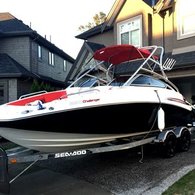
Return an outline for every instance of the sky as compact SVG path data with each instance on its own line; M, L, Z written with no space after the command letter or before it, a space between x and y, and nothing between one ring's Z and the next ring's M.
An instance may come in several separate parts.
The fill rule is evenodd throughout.
M96 13L103 12L106 14L108 14L114 4L115 0L35 0L31 1L25 0L0 0L0 12L8 12L18 19L24 21L22 22L28 25L39 34L44 37L45 37L62 50L69 55L75 59L83 44L83 40L78 39L74 37L82 33L78 29L80 25L85 25L89 22L93 22L93 17Z

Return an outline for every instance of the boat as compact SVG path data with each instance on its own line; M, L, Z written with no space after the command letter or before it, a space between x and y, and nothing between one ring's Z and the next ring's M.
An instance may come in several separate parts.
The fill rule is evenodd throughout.
M112 45L96 51L93 56L93 63L83 70L81 74L65 89L49 92L44 91L25 95L21 97L17 100L6 103L0 106L0 136L18 145L34 150L42 152L62 152L77 149L91 147L126 138L141 139L156 135L163 131L170 128L182 126L187 126L193 123L194 119L194 111L193 107L183 96L178 89L166 76L165 71L171 70L175 63L174 59L168 59L163 63L163 58L164 48L160 46L149 46L138 48L131 45ZM122 66L130 68L128 75L117 75L115 71Z

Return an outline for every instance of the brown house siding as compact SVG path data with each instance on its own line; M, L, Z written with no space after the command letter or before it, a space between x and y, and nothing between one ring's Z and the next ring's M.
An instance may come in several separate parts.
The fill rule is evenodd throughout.
M111 31L104 32L101 34L99 34L95 36L88 38L88 41L96 43L103 44L108 46L114 44L115 40L116 42L113 30L109 30Z
M142 17L142 25L141 46L154 45L163 46L165 51L165 57L168 56L177 59L177 62L172 71L168 72L168 76L172 79L184 95L188 101L192 101L191 100L192 95L195 96L195 62L194 58L195 46L195 31L188 36L186 33L183 37L178 37L179 32L178 25L179 17L178 6L181 0L173 1L165 1L159 0L159 4L155 7L150 6L142 0L131 0L121 1L121 5L117 4L120 0L116 0L114 5L122 6L116 9L111 9L108 19L103 25L105 32L97 34L92 37L86 37L91 33L85 33L85 36L80 36L80 37L96 43L100 43L106 46L113 44L120 44L118 41L118 27L121 23L138 16ZM109 28L113 27L113 30L109 30L109 34L106 30L106 27ZM193 3L191 6L195 5L194 0ZM110 36L110 40L106 35ZM185 6L186 1L183 1ZM162 4L162 7L157 7ZM164 4L169 3L168 6ZM181 8L181 9L183 13L183 8ZM106 41L109 40L109 43Z

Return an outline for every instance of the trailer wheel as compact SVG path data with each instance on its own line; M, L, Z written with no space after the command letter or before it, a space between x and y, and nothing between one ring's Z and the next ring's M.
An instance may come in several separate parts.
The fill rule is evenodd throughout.
M170 158L174 156L175 156L177 143L177 139L175 134L170 132L170 133L167 134L166 138L163 143L162 146L162 151L163 157Z
M191 143L191 135L188 129L185 129L181 134L181 135L178 140L178 145L177 143L178 150L182 152L187 151L190 149Z

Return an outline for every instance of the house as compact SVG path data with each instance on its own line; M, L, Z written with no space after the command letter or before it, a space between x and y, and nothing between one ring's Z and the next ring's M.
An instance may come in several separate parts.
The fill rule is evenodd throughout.
M191 97L195 97L195 22L194 24L195 16L195 0L120 0L116 0L109 13L105 22L104 23L78 35L75 37L86 41L107 46L115 44L131 44L137 47L151 45L158 45L164 47L164 60L168 57L176 59L176 63L173 69L167 73L169 79L173 81L187 100L191 102ZM125 74L125 69L121 72L121 74Z
M94 61L93 58L92 58L95 51L104 47L105 47L105 45L87 41L86 43L85 41L82 47L79 52L74 64L67 77L66 83L68 83L72 81L81 73L86 69L90 67L89 66L93 65Z
M67 84L65 82L67 76L75 60L74 59L45 38L19 20L9 13L0 13L0 104L10 101L18 99L22 95L36 91L39 89L60 89L66 87Z

